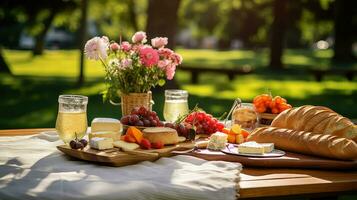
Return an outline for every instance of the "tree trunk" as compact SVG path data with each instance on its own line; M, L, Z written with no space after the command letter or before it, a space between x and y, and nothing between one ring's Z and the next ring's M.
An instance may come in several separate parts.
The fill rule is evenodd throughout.
M130 22L135 32L138 31L139 28L138 27L137 19L136 15L137 16L135 12L135 4L134 0L129 0L128 5L129 14L130 18Z
M335 36L334 51L334 55L333 59L337 62L348 62L353 60L352 47L352 40L353 32L352 34L353 21L352 23L354 12L355 6L353 1L345 0L336 0L335 3L335 9L334 24Z
M6 73L8 74L12 74L10 69L7 63L6 62L4 57L3 54L2 48L0 46L0 72Z
M274 18L271 29L270 53L270 62L269 67L273 69L281 69L283 68L282 57L284 45L284 41L286 29L286 25L287 13L286 11L287 7L287 1L285 0L275 0L273 4L273 12Z
M35 45L33 51L33 55L42 55L43 53L45 42L45 38L48 31L51 26L52 22L55 17L57 13L57 9L53 8L55 9L50 9L50 13L49 15L43 22L44 27L43 28L40 32L35 38Z
M167 37L169 40L167 47L171 49L175 48L175 37L177 25L177 21L178 17L177 14L180 3L180 0L149 0L149 3L147 13L148 17L147 18L147 23L146 30L149 40L154 37ZM175 89L179 87L175 79L167 81L167 82L164 88L155 87L155 91L159 91L165 89Z
M169 38L169 42L167 46L169 48L175 48L175 37L177 25L177 18L178 20L177 12L180 4L180 0L149 0L149 3L147 13L148 14L146 31L149 39L160 36Z
M77 83L80 87L84 82L84 47L86 42L87 36L87 22L88 12L87 14L88 8L88 1L86 0L82 0L81 5L81 15L80 24L79 35L80 43L79 47L80 53L80 66L78 79Z

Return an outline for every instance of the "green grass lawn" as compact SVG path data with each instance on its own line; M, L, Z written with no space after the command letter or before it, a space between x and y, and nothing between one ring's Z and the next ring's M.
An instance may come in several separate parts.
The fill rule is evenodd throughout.
M267 51L263 50L259 51L243 51L186 50L178 49L184 59L184 64L191 65L201 65L213 67L232 67L236 65L251 65L259 69L255 74L236 77L233 81L229 81L227 76L207 73L200 76L200 83L195 85L190 83L190 73L178 71L176 75L177 81L183 89L189 90L189 102L191 107L197 103L208 112L218 116L229 110L235 98L239 97L249 103L254 96L269 90L275 95L280 95L286 98L292 105L297 106L307 104L327 106L350 118L357 118L357 109L355 105L357 97L357 86L356 79L351 82L340 76L328 76L321 82L315 82L312 76L303 73L279 72L272 72L263 67L268 63ZM0 128L54 127L57 109L57 97L61 94L80 94L89 96L88 117L90 121L95 117L114 117L118 119L121 115L120 108L103 102L99 93L105 89L103 81L103 69L99 62L86 61L86 83L80 88L75 86L75 79L78 73L78 51L70 50L45 51L45 55L33 58L30 51L21 51L5 50L5 57L15 75L11 76L0 74ZM328 66L332 55L332 51L287 50L283 60L287 67L293 69L305 69L309 67L323 67ZM155 104L154 108L162 117L162 112L164 99L163 92L157 91L154 95Z

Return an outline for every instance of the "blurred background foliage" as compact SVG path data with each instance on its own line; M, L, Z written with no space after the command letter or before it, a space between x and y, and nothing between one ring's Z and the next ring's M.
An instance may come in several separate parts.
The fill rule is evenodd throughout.
M294 105L315 104L328 106L351 118L357 118L357 109L354 105L357 98L357 90L356 77L349 81L343 76L333 74L328 76L321 82L316 82L309 69L338 69L356 70L357 38L357 1L338 0L169 0L29 0L1 0L0 6L0 128L43 127L53 127L57 109L57 98L59 94L68 93L90 95L89 120L96 116L120 117L120 109L103 102L99 93L105 89L103 78L103 71L99 63L88 61L81 61L80 56L84 42L91 37L98 35L106 35L113 40L130 40L133 33L139 30L147 31L149 37L166 35L169 39L169 47L174 48L184 57L183 65L206 68L238 68L244 66L252 66L255 70L253 74L236 77L232 82L223 75L203 73L196 85L190 82L190 73L178 70L174 83L167 85L189 90L190 95L190 106L194 105L198 102L206 111L218 116L228 110L236 97L240 97L249 102L254 96L271 89L274 95L284 96ZM163 100L163 91L158 89L155 93L155 108L161 115Z

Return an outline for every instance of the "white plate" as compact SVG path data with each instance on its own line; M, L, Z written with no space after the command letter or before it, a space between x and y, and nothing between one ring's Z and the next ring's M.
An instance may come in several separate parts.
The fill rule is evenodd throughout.
M226 148L220 151L224 152L223 153L240 156L255 157L260 157L264 158L271 157L280 157L285 155L285 152L281 150L275 149L271 152L270 153L258 154L253 154L239 153L237 147L238 149L237 145L233 144L228 144Z

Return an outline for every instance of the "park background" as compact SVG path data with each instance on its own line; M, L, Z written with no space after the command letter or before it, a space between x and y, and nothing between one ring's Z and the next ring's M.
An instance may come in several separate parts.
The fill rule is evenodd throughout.
M177 87L189 91L189 103L191 108L196 104L215 116L219 116L229 110L235 98L239 97L245 102L251 102L256 95L268 92L285 97L294 107L306 104L327 106L352 119L357 119L357 85L355 76L349 80L337 72L357 71L357 1L339 0L296 0L292 1L280 0L35 0L1 0L0 5L0 129L13 128L46 127L54 127L58 106L57 99L60 94L81 94L89 97L88 112L89 121L96 117L121 117L120 108L103 101L101 93L106 89L104 81L104 69L99 63L83 59L83 45L90 38L97 35L107 35L110 39L118 41L121 36L125 40L130 40L132 34L140 30L146 31L149 37L164 36L169 38L169 47L173 48L184 57L182 67L203 68L197 83L191 83L191 73L178 69L174 80L165 87ZM255 69L252 73L245 75L236 75L232 81L225 74L204 72L204 68L227 69ZM162 119L164 97L162 88L154 88L154 108ZM321 81L316 81L312 71L330 70L337 71L323 77Z

